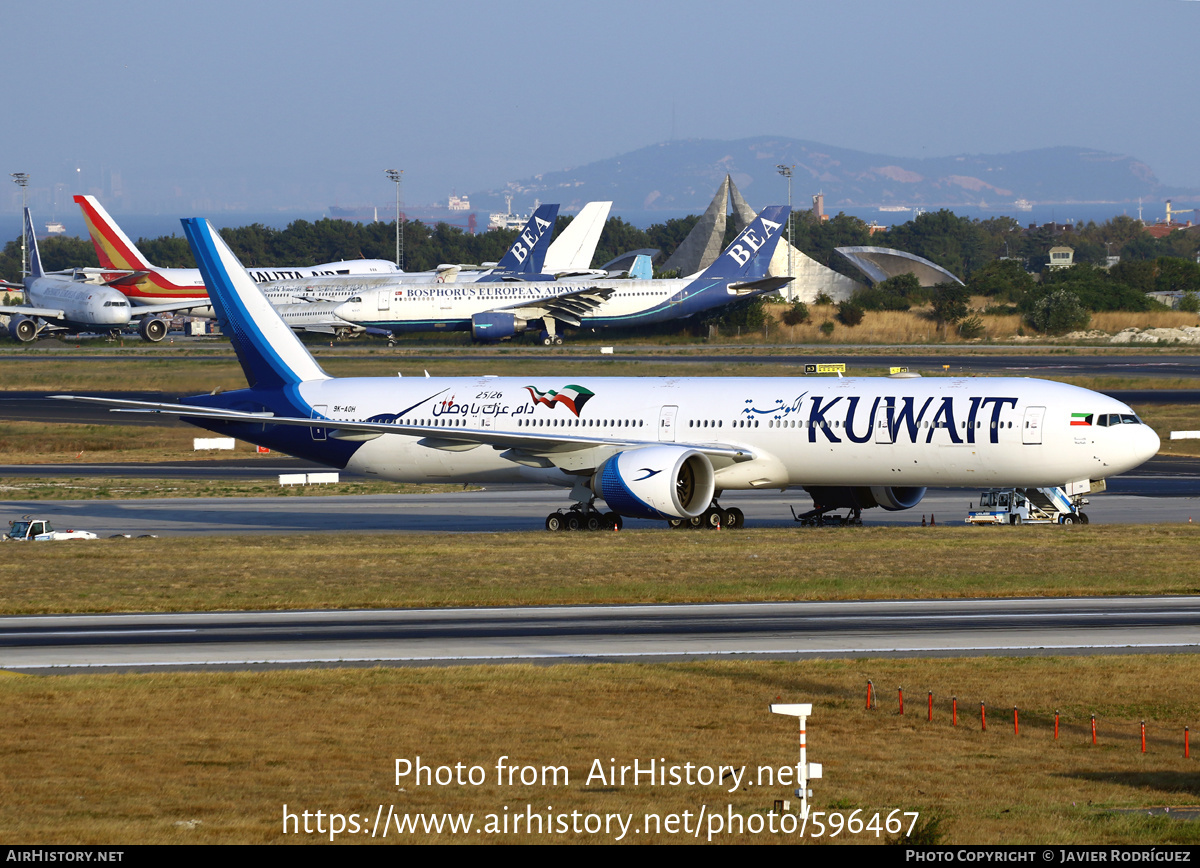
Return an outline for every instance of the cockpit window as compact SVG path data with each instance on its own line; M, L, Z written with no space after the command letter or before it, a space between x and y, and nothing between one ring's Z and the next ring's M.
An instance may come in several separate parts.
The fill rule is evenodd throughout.
M1136 415L1130 414L1120 414L1120 420L1122 424L1141 424L1141 420Z

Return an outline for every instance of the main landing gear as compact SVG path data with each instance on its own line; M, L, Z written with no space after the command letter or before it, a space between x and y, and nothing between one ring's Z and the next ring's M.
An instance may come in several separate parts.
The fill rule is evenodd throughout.
M615 512L600 512L589 502L584 504L576 504L567 509L562 509L546 517L545 524L546 530L554 532L568 530L574 531L581 530L596 531L600 530L611 531L620 530L623 526L623 519Z
M706 511L699 516L687 519L672 519L668 521L669 528L678 529L724 529L728 530L741 529L744 525L745 521L743 512L736 508L725 509L714 501Z
M825 526L862 526L861 509L853 508L846 516L830 515L837 507L818 507L800 514L796 514L794 508L790 507L795 521L804 526L814 527Z

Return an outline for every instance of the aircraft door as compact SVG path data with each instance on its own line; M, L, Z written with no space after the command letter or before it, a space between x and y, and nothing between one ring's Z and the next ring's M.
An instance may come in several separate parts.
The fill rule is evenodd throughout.
M875 443L880 444L890 444L894 443L892 424L894 416L894 398L886 398L880 405L875 416Z
M389 293L381 290L377 292L377 309L380 311L387 311L390 309L391 297Z
M676 438L675 435L675 420L679 406L673 405L664 405L660 411L658 434L659 441L668 442L674 442Z
M1046 408L1042 406L1031 406L1026 409L1023 425L1023 444L1034 445L1042 443L1042 424Z
M314 441L323 441L327 439L327 429L324 427L310 427L311 436ZM327 409L327 405L314 405L312 409L311 418L315 419L325 417Z

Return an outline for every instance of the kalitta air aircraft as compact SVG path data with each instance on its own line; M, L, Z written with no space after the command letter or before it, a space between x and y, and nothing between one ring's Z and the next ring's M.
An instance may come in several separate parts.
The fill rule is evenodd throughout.
M132 309L128 300L120 291L111 287L107 279L115 276L92 269L76 269L65 272L44 272L30 214L27 207L24 212L24 230L31 243L30 273L23 281L26 306L0 306L0 314L9 314L8 333L20 342L29 342L46 332L117 332L137 322L142 339L153 342L161 341L167 334L167 322L158 315L202 307L206 302L181 301Z
M225 333L230 335L249 384L246 389L202 395L178 404L62 396L132 411L175 415L203 428L374 478L419 482L539 482L569 488L576 505L547 517L547 528L620 526L621 516L737 527L742 514L718 505L723 491L805 487L818 503L906 510L921 501L927 486L1040 487L1082 484L1131 470L1156 453L1160 440L1125 404L1079 387L1032 379L946 378L856 378L809 380L781 378L335 378L323 371L265 298L209 223L189 218L183 225Z
M527 280L539 275L546 258L559 205L540 205L502 259L488 268L469 272L470 277L459 277L462 266L445 266L434 272L400 272L394 263L382 260L346 260L305 267L259 268L247 270L292 329L302 331L341 335L366 331L363 326L345 321L334 314L334 307L367 288L401 282L443 280L503 280L515 275ZM100 263L104 268L122 271L110 275L109 284L122 291L136 305L159 305L181 300L208 298L200 270L153 266L93 196L76 195L73 200L80 206ZM212 317L210 308L193 306L194 315Z

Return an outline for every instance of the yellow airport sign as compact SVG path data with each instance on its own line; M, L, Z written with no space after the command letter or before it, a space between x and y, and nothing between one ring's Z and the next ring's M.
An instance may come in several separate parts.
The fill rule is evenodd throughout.
M806 374L846 373L846 365L843 363L821 363L819 364L806 364L804 369Z
M901 373L908 373L909 371L908 366L893 366L889 368L889 373L893 375Z

